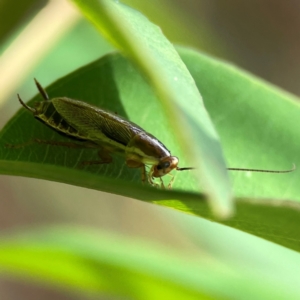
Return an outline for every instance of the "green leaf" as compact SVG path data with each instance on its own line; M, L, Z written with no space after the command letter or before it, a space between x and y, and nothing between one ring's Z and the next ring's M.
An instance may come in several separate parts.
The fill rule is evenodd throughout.
M197 184L191 176L191 172L178 172L173 191L165 191L141 185L140 170L131 169L126 166L123 157L115 156L113 164L81 167L81 161L98 159L96 151L89 149L71 149L39 144L13 149L7 148L6 144L20 145L35 137L45 140L66 140L58 134L34 119L29 113L22 108L0 133L0 172L4 174L19 175L57 181L119 194L154 203L208 218L212 218L202 195L191 193L197 189ZM167 126L167 122L158 101L150 87L129 62L117 54L111 54L59 80L46 90L51 97L66 95L70 97L87 100L91 103L118 113L137 123L163 141L176 156L179 143L173 142L172 133ZM223 121L220 132L232 165L243 167L253 167L236 160L243 157L243 147L248 144L248 135L247 126L240 140L241 149L237 149L230 157L230 149L236 149L234 142L235 136L231 134L230 122L240 118L240 112L244 109L235 110L236 105L230 92L236 93L236 89L241 81L242 89L236 99L243 98L245 94L252 97L252 89L256 90L255 98L262 103L263 96L281 104L280 109L273 117L278 123L274 128L279 137L286 137L280 133L281 118L280 114L291 113L296 117L299 112L298 104L289 100L277 90L227 65L193 51L181 49L181 55L193 74L197 83L201 85L206 77L206 83L201 88L205 96L206 104L217 124L218 115ZM234 184L236 193L249 198L237 200L236 216L224 223L234 227L291 248L300 251L299 235L297 230L300 220L298 202L282 201L283 194L277 192L269 195L275 200L265 200L267 184L271 193L273 183L275 192L277 185L287 186L285 193L292 199L299 199L297 180L298 172L288 174L253 174L250 178L242 174L231 173L233 178L241 176L240 181ZM266 156L264 161L260 155L250 158L261 164L254 167L276 168L272 156ZM255 127L256 114L260 114L261 107L251 97L251 101L244 100L243 105L252 103L250 118L254 118L251 128ZM257 139L263 141L252 145L251 155L260 154L260 148L265 146L265 139ZM289 155L280 157L287 165L282 164L282 168L289 166ZM291 121L290 128L284 128L285 132L297 134ZM260 126L254 130L251 135L264 133ZM219 87L218 89L215 74L221 74ZM224 100L228 95L230 101L217 101L222 93ZM228 111L232 113L227 119L223 113ZM228 77L228 83L221 85L223 79ZM268 129L264 135L276 134ZM252 192L247 188L248 183L253 186ZM211 74L209 82L205 74ZM29 105L38 100L36 96ZM281 152L281 143L278 137L279 148ZM261 86L261 98L259 94L259 86ZM297 151L291 147L287 151ZM228 127L228 133L222 129ZM253 80L257 82L254 87Z
M262 265L256 266L254 272L249 267L236 264L226 265L203 254L193 253L188 256L180 254L169 248L164 248L127 238L96 233L86 228L72 227L53 227L25 233L21 235L12 235L8 238L0 237L0 273L27 278L32 280L57 286L66 290L78 291L95 295L109 295L126 297L132 299L248 299L265 299L269 298L284 299L295 299L299 297L297 278L291 282L286 280L280 280ZM271 269L277 269L276 259ZM292 264L298 264L297 258ZM287 263L292 263L290 258Z
M80 8L82 13L92 22L101 33L105 36L131 60L148 79L161 101L163 110L168 116L167 128L171 125L175 139L179 145L177 154L181 157L185 156L188 166L197 167L194 173L200 180L203 189L215 214L220 217L228 217L232 212L231 189L218 137L216 132L203 105L202 99L194 81L173 46L162 33L160 28L153 24L139 12L117 1L107 0L90 0L86 1L72 0ZM194 147L189 147L192 139Z
M204 97L205 104L221 137L228 166L232 167L282 170L292 168L293 163L299 168L300 164L298 144L300 112L299 99L230 65L205 55L184 49L182 53L182 58L195 80ZM231 172L235 195L239 197L237 203L236 216L230 220L223 223L237 228L299 251L300 251L300 241L298 229L300 225L300 174L298 170L285 174Z
M207 108L221 138L228 167L252 168L257 169L280 170L292 169L294 163L299 168L300 164L298 144L299 134L300 107L298 98L239 69L229 64L224 63L206 55L184 49L182 58L195 80L202 94ZM237 172L230 172L236 196L242 197L265 198L300 200L299 169L289 174L276 174Z
M14 149L7 148L6 144L18 145L36 138L47 140L65 140L60 135L37 121L22 108L0 133L0 173L5 174L18 175L48 179L123 195L169 207L208 218L212 218L202 195L190 193L197 189L197 182L193 181L191 172L177 172L173 191L165 191L141 185L140 171L128 168L124 162L124 158L115 156L113 163L106 165L82 167L81 161L97 159L97 153L93 150L72 149L47 145L35 144L25 147ZM163 141L173 153L177 153L178 143L174 142L173 132L169 130L162 110L151 88L128 61L117 54L112 54L61 79L47 89L49 95L53 97L65 95L80 99L88 99L90 103L106 108L128 118L137 123ZM243 195L250 199L238 199L236 216L225 223L229 225L299 251L300 245L297 229L300 221L298 202L282 201L282 193L269 195L275 200L254 199L259 195L266 198L266 184L270 185L270 191L275 180L274 189L281 184L288 187L283 192L292 199L299 199L297 180L298 172L289 174L253 174L250 178L240 174L232 174L232 176L241 176L243 180L234 183L235 191L240 194L245 190ZM253 85L254 78L243 73L230 66L190 50L181 50L181 55L195 77L197 84L203 83L203 78L197 78L198 74L211 73L211 81L201 87L205 95L206 105L210 108L212 116L217 120L217 113L223 122L220 130L226 151L230 156L230 149L236 149L231 123L234 117L239 118L240 108L237 115L233 114L227 119L223 114L228 108L226 92L229 92L228 101L234 101L230 91L230 82L233 90L242 82L243 92L236 98L245 97L244 91L249 90L248 96L254 94L253 87L256 91L254 98L261 103L261 99L270 93L269 99L277 99L281 106L277 114L285 114L287 110L294 114L299 113L298 104L289 100L285 100L287 96L263 84L261 89ZM265 164L254 167L272 167L273 157L268 154L262 162L259 149L265 146L265 139L259 139L262 143L256 143L257 151L250 151L253 155L258 153L258 157L252 157L253 161L260 161ZM252 165L244 166L242 149L231 156L231 163L243 167L252 167ZM286 132L297 134L292 123L291 127L279 134L280 130L276 129L276 133L284 139ZM244 141L240 141L239 145L248 144L249 135L245 128ZM262 134L264 129L255 128L256 116L252 124L253 131ZM215 79L216 73L223 75L217 89ZM282 117L272 113L272 117L280 124ZM252 111L260 110L261 105L253 105ZM219 94L223 89L223 100L219 101ZM286 155L286 165L289 165L289 155ZM247 188L248 183L253 187L253 192ZM281 151L280 139L278 137L279 151ZM265 132L266 136L271 133L269 129ZM292 148L284 151L297 151ZM227 75L228 81L222 81ZM38 99L34 98L30 105ZM278 123L274 128L280 128ZM241 161L234 162L240 157ZM210 105L211 101L216 105ZM248 101L242 102L248 105Z
M176 199L181 199L184 193L164 191L147 186L141 185L141 173L139 169L128 168L125 163L124 157L115 155L113 163L93 166L82 166L82 161L100 160L96 150L90 149L75 149L35 143L23 146L34 138L45 140L67 141L67 139L34 119L32 115L22 108L0 133L0 168L2 173L7 174L41 178L58 181L115 193L145 200ZM51 98L62 96L67 96L74 99L83 99L93 104L128 118L156 136L159 140L163 141L175 155L179 147L167 126L167 121L160 105L151 88L130 63L118 54L111 54L59 80L49 87L47 91ZM184 191L194 191L198 188L193 180L191 172L179 172L173 187ZM200 194L194 196L203 208L207 206L204 201L199 200ZM41 95L28 102L31 107L35 101L42 101Z

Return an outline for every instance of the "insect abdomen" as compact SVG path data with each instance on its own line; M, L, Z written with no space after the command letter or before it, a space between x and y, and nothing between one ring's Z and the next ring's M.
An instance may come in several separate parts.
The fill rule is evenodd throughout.
M52 101L42 101L40 102L36 102L35 104L36 114L35 112L35 117L47 125L59 132L74 137L81 139L84 139L76 129L66 122L66 120L58 113L53 104Z

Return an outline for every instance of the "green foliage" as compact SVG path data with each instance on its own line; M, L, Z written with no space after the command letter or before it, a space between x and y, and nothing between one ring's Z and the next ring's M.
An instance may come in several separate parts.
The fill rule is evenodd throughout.
M57 227L44 229L10 238L3 238L0 247L0 270L13 274L22 275L41 282L50 282L56 286L87 293L94 295L100 294L118 297L121 295L132 299L232 299L270 299L274 298L279 299L297 298L297 289L283 280L281 286L277 287L275 278L265 277L266 271L254 276L247 266L236 265L228 266L209 260L206 256L200 257L181 255L169 248L164 249L135 240L113 236L101 235L86 228L70 227ZM238 276L232 276L235 272Z
M86 16L95 26L103 34L128 57L132 60L149 81L160 99L165 113L168 117L168 121L176 135L176 140L181 151L177 152L179 157L183 157L183 153L188 158L188 162L197 168L194 172L199 178L203 185L203 189L209 199L213 210L220 217L225 217L231 214L232 209L230 185L226 171L220 144L215 130L203 105L201 97L191 76L172 45L164 36L159 28L152 23L140 13L117 1L91 1L87 2L74 0ZM186 147L193 138L193 147ZM187 98L190 103L187 105Z
M123 157L114 156L114 162L110 164L82 167L81 161L97 160L97 152L93 149L72 149L37 143L19 148L8 149L7 145L21 145L29 141L34 137L44 140L64 141L66 139L34 119L23 107L3 130L0 141L1 173L48 179L119 194L159 204L212 219L202 195L192 194L197 190L198 184L192 177L192 172L178 172L172 193L141 185L140 170L126 167ZM252 93L254 77L247 76L227 65L193 51L181 49L180 53L205 96L206 104L220 129L222 141L227 145L228 160L232 165L245 167L244 150L252 140L232 134L234 124L239 123L241 111L247 112L249 108L244 109L240 106L251 103L251 114L247 122L247 113L240 122L239 131L244 124L244 137L260 135L264 136L252 144L252 152L247 157L247 167L259 165L268 168L275 168L278 161L272 155L262 156L268 137L274 153L280 153L282 145L280 138L286 136L278 134L277 140L272 140L273 132L269 129L278 127L282 118L279 114L293 113L296 119L298 112L296 102L288 101L284 95L262 83L255 85ZM59 80L47 89L49 95L53 97L64 95L79 99L88 99L90 103L115 112L137 123L163 141L175 155L179 152L179 148L168 126L162 109L155 95L150 87L129 62L118 54L111 54ZM298 186L296 182L297 172L286 174L254 174L250 177L245 174L232 174L237 195L248 198L238 198L236 215L224 223L300 251L297 231L292 229L299 223L299 202L285 201L281 200L284 194L291 199L297 199ZM260 102L264 99L272 99L273 103L279 102L279 108L273 122L264 131L259 121L261 106L256 103L255 99ZM242 103L231 101L220 101L221 95L227 94L230 100L230 94L235 92L238 86L243 87L248 84L249 97L255 97L248 100L241 97L235 98ZM213 87L216 79L213 75L204 80L206 74L221 74L224 73L218 89ZM281 155L282 168L289 166L291 154ZM297 150L290 147L284 149L285 152ZM35 97L29 105L39 100ZM267 194L272 200L264 200ZM231 89L229 87L229 82L234 82ZM156 118L151 118L154 111ZM289 133L293 132L292 124ZM251 123L252 118L257 121ZM252 189L244 187L250 185ZM118 189L115 188L117 181Z
M293 163L300 165L297 149L297 122L300 116L300 109L294 97L224 62L187 48L178 48L179 55L158 29L139 13L115 1L85 1L73 0L81 10L132 62L117 53L110 54L58 80L46 89L50 98L64 96L85 101L117 113L136 123L162 141L180 160L180 167L196 166L203 181L199 183L197 171L177 172L173 191L165 191L142 185L139 170L127 168L122 157L114 156L114 162L108 165L82 166L81 161L97 160L97 152L92 149L72 149L35 143L20 147L34 137L44 140L62 140L66 139L37 121L23 107L0 132L0 173L46 179L128 196L206 218L215 220L204 194L209 194L210 207L219 216L227 216L232 208L229 183L218 138L215 132L214 125L221 139L225 158L229 167L268 169L290 169ZM237 264L228 268L214 262L207 262L205 257L188 258L177 253L166 254L169 249L158 249L148 244L146 254L139 243L132 245L131 240L96 235L85 229L58 228L0 239L0 270L7 273L29 277L63 286L68 289L94 293L120 295L138 299L170 298L175 299L272 298L283 299L299 297L298 282L289 280L288 273L282 282L268 273L257 263L257 272L245 271ZM286 174L250 173L230 173L236 204L236 214L228 220L219 222L295 250L300 251L299 226L299 171ZM298 261L286 258L285 263L290 267L299 265ZM30 100L29 105L42 99L39 95ZM282 252L276 252L274 260L280 261ZM288 257L298 254L285 249ZM44 258L51 259L56 263L48 264ZM212 119L212 124L205 110L204 105ZM196 86L203 96L204 104ZM239 288L232 289L233 284Z

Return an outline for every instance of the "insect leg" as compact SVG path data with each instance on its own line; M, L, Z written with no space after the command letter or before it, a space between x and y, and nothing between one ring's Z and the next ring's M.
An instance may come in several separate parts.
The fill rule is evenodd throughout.
M174 182L175 178L175 176L171 174L166 174L172 177L168 185L168 189L172 189L172 186Z
M146 179L146 168L144 164L141 168L141 178L143 185L145 183Z
M84 161L80 163L83 165L93 165L104 164L108 164L112 162L112 158L110 154L107 150L102 149L98 151L98 155L100 158L100 160L92 161Z
M85 142L79 143L69 142L65 142L50 140L43 140L36 138L20 144L6 144L5 146L8 148L20 148L28 146L32 144L38 143L39 144L43 144L56 146L60 146L72 148L95 148L95 144Z
M16 149L25 147L35 143L35 141L33 140L29 140L29 141L19 144L5 144L6 149L7 148Z
M148 176L147 174L149 184L153 186L158 188L159 186L159 184L158 184L153 181L153 177L154 167L151 167L150 171L148 172Z
M148 176L147 174L149 184L154 185L153 178L152 180L153 176L153 167L152 166L149 172L148 171Z
M161 187L160 185L161 189L165 189L165 186L163 181L161 177L159 177L161 183ZM168 187L169 189L169 186Z

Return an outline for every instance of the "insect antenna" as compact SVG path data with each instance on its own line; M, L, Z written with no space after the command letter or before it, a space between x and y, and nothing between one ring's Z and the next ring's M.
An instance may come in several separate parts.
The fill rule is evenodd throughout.
M197 169L192 167L187 167L181 168L177 167L176 170L181 171L190 170Z
M253 172L270 173L288 173L292 172L296 170L296 166L294 163L293 166L291 169L285 170L272 170L256 169L240 168L227 168L227 170L232 171L236 171L249 172Z
M296 170L296 166L294 163L292 169L284 170L272 170L258 169L240 168L227 168L227 170L232 171L250 172L254 172L269 173L288 173L292 172ZM197 168L190 167L187 167L183 168L177 168L175 169L179 171L192 170Z

